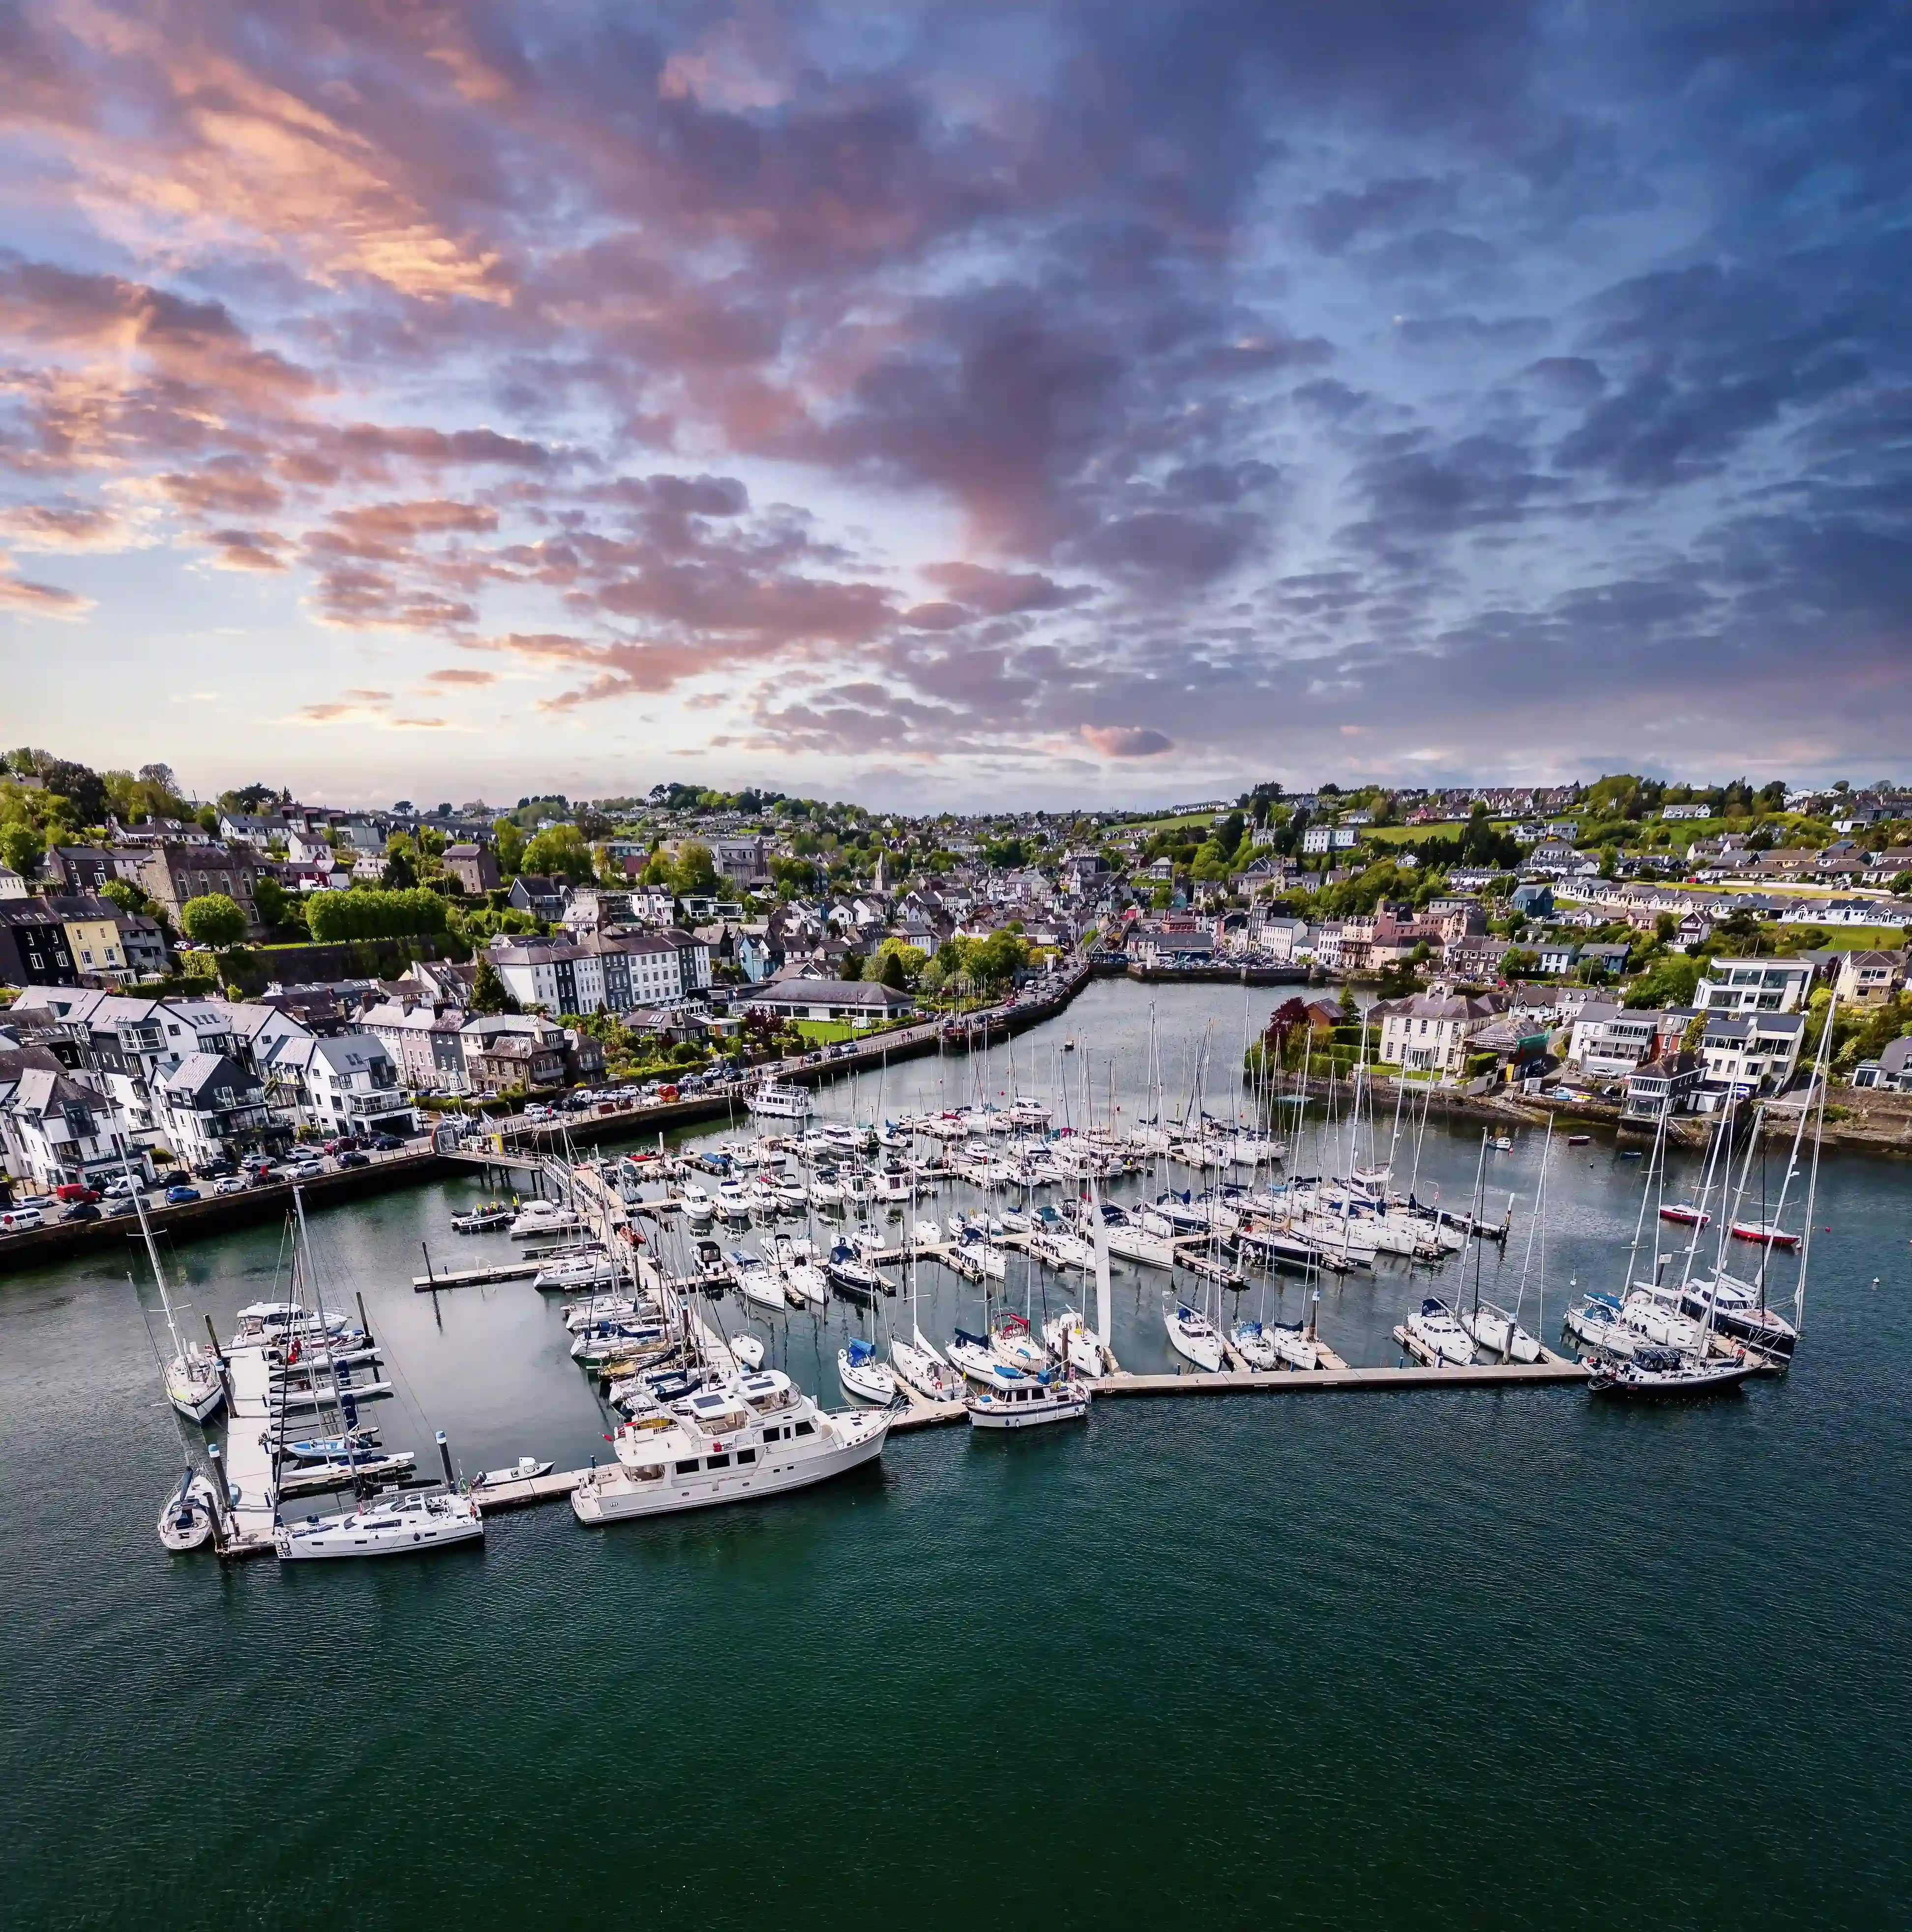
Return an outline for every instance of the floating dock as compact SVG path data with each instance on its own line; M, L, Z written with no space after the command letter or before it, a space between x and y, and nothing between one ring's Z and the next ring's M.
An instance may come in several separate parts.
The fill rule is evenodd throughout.
M274 1444L280 1425L271 1394L269 1366L263 1347L241 1344L225 1350L229 1399L223 1460L229 1498L219 1550L222 1556L236 1558L271 1552L277 1505L274 1484Z

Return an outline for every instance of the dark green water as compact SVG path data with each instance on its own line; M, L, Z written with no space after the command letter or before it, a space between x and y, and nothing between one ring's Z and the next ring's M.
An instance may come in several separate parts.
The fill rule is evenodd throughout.
M178 1452L131 1290L108 1265L46 1272L0 1286L0 1548L7 1632L0 1673L0 1914L9 1925L569 1925L663 1916L702 1923L1156 1923L1173 1912L1223 1924L1711 1926L1904 1924L1912 1817L1908 1502L1912 1177L1894 1166L1827 1161L1807 1346L1791 1378L1695 1408L1608 1409L1569 1390L1106 1403L1080 1430L993 1443L954 1430L897 1439L876 1471L774 1508L588 1534L561 1508L496 1520L481 1551L319 1572L167 1558L151 1524ZM314 1234L339 1279L361 1283L407 1386L379 1414L389 1440L424 1447L427 1421L448 1426L467 1467L537 1452L581 1461L602 1426L552 1310L525 1286L415 1298L406 1282L460 1190L425 1189L321 1217ZM1547 1301L1550 1338L1567 1277L1611 1281L1632 1227L1638 1174L1598 1146L1557 1158ZM269 1286L277 1238L258 1230L181 1252L196 1307L226 1316ZM1350 1360L1375 1360L1421 1279L1391 1270L1326 1294L1322 1328ZM1116 1348L1131 1366L1164 1366L1154 1279L1118 1276ZM1101 987L1060 1024L1132 1059L1140 1020L1131 989ZM846 1313L772 1338L808 1387L823 1388ZM1470 1137L1431 1132L1422 1160L1451 1200L1472 1182ZM1164 1000L1164 1031L1179 1040L1211 1010L1239 1032L1239 994ZM960 1285L925 1274L925 1328L961 1318ZM892 1108L948 1082L970 1076L926 1062L892 1084ZM1490 1168L1497 1190L1530 1195L1537 1144Z

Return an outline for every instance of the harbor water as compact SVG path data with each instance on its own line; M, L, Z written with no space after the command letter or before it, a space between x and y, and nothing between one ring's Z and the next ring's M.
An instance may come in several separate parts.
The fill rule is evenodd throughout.
M0 1670L0 1832L10 1926L574 1925L667 1916L704 1924L1153 1923L1172 1910L1237 1925L1873 1926L1903 1920L1912 1842L1912 1171L1829 1154L1822 1168L1806 1337L1791 1376L1693 1406L1607 1406L1575 1387L1102 1402L1082 1425L1000 1439L946 1428L896 1437L872 1469L774 1504L586 1532L563 1504L493 1519L482 1546L367 1565L231 1565L162 1552L152 1522L181 1456L150 1342L155 1306L136 1246L0 1280L0 1558L7 1628ZM430 1460L439 1426L467 1472L535 1454L570 1468L607 1455L611 1418L570 1358L559 1305L523 1281L415 1294L412 1276L500 1252L504 1237L454 1237L448 1216L481 1197L475 1176L313 1213L328 1298L361 1292L398 1390L375 1414L388 1444ZM1425 1292L1513 1299L1552 1346L1569 1290L1621 1284L1643 1179L1607 1137L1550 1152L1545 1245L1528 1244L1542 1136L1482 1156L1478 1125L1395 1120L1383 1102L1378 1148L1446 1206L1511 1211L1511 1234L1426 1270L1383 1258L1371 1274L1254 1284L1218 1312L1305 1316L1350 1364L1397 1361L1391 1328ZM1168 1109L1236 1108L1243 991L1102 982L1008 1054L916 1060L829 1090L826 1108L873 1118L1023 1093L1121 1126L1145 1112L1151 1000ZM837 1348L913 1318L907 1293L878 1306L748 1319L733 1296L703 1305L832 1405ZM274 1293L283 1238L255 1227L169 1254L197 1322ZM1126 1369L1168 1370L1160 1273L1115 1264L1113 1346ZM925 1263L916 1315L933 1340L981 1319L978 1290ZM1035 1313L1081 1304L1082 1285L1009 1262L1008 1298ZM1698 1157L1678 1154L1668 1196L1698 1188ZM946 1188L915 1211L941 1220L972 1197ZM1332 1159L1314 1124L1296 1163ZM1247 994L1251 1027L1284 994ZM1688 1237L1648 1219L1661 1252Z

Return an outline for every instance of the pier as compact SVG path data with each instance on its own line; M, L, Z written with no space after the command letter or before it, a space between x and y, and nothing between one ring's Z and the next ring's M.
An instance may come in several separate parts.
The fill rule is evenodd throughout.
M271 1552L277 1504L274 1485L274 1449L280 1423L271 1396L270 1370L263 1346L241 1344L224 1351L228 1394L223 1474L229 1486L218 1550L223 1557L239 1558Z

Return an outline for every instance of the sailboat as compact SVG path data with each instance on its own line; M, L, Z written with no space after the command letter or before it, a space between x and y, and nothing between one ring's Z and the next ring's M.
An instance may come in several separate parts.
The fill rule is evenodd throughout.
M910 1258L912 1326L910 1338L907 1341L892 1334L890 1352L896 1374L911 1388L931 1402L949 1402L962 1400L962 1379L921 1331L919 1318L918 1262L913 1250Z
M895 1401L897 1392L893 1371L879 1359L874 1345L862 1338L852 1338L837 1356L839 1382L847 1394L859 1400L886 1406Z
M169 1551L181 1554L200 1548L213 1537L215 1527L215 1494L211 1482L202 1473L188 1467L160 1514L156 1528L161 1542Z
M143 1196L133 1178L129 1157L122 1147L124 1169L133 1186L132 1194L143 1241L158 1292L172 1352L160 1364L166 1395L175 1409L194 1422L203 1424L217 1412L226 1400L226 1387L221 1362L213 1350L198 1342L182 1340L167 1282L146 1212Z
M1224 1366L1224 1346L1221 1337L1206 1316L1172 1295L1164 1298L1163 1309L1164 1324L1171 1347L1197 1367L1209 1372L1219 1372Z
M1539 1361L1542 1352L1540 1342L1521 1324L1518 1316L1544 1214L1547 1162L1551 1148L1552 1124L1550 1116L1545 1140L1525 1262L1515 1309L1509 1310L1481 1298L1481 1244L1475 1244L1475 1278L1473 1306L1461 1313L1461 1319L1472 1340L1479 1346L1499 1354L1503 1360L1530 1364Z

